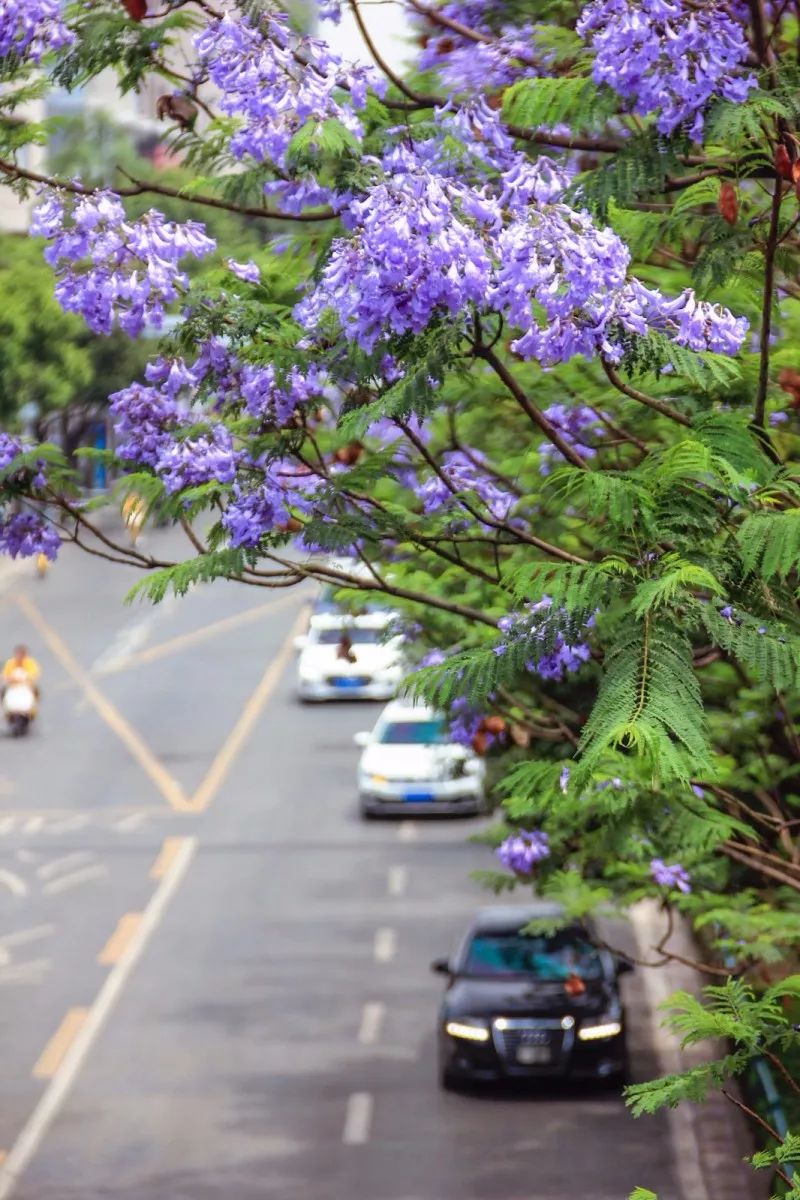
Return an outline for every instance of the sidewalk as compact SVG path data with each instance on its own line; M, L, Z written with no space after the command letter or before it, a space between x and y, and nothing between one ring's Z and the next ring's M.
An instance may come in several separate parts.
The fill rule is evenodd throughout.
M682 1104L668 1114L677 1159L676 1166L685 1200L766 1200L770 1190L769 1172L757 1172L742 1160L757 1148L744 1116L719 1091L713 1091L703 1105ZM658 1007L678 990L698 994L704 982L697 972L679 962L660 968L639 968L652 1018L653 1039L661 1070L666 1074L685 1070L712 1058L715 1047L703 1043L681 1050L679 1038L660 1024L662 1017ZM664 920L655 901L642 901L630 914L641 957L648 957L663 934ZM686 924L679 925L666 947L685 957L696 959L699 954Z

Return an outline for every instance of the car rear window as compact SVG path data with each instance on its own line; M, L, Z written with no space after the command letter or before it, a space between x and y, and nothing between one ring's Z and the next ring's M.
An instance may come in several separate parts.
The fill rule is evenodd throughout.
M380 730L377 740L380 744L400 745L424 745L443 744L449 740L446 733L445 724L441 718L428 720L387 722Z
M345 630L341 629L325 629L317 631L315 638L316 643L321 645L332 646L338 645L346 635L352 645L377 644L383 640L384 630L379 628L363 628L353 627Z
M596 948L575 932L562 931L552 936L527 936L517 933L497 933L477 934L472 938L467 951L464 974L479 976L527 975L542 981L559 981L575 975L586 980L599 980L603 974L602 963Z

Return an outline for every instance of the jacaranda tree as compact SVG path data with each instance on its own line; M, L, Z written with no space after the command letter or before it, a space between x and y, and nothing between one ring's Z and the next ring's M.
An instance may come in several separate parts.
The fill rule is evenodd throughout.
M447 710L455 733L495 759L504 809L489 837L505 870L484 873L496 890L531 882L574 917L657 897L665 935L642 959L654 967L673 958L668 935L682 913L700 934L704 997L678 996L670 1020L688 1042L722 1037L724 1055L686 1073L630 1088L635 1113L725 1090L760 1055L796 1094L793 1013L800 977L790 973L800 940L799 633L800 478L796 462L800 400L800 84L798 0L599 0L534 4L512 0L396 0L408 12L409 70L400 76L371 42L372 11L348 0L372 64L350 64L268 2L0 0L0 174L13 190L37 198L32 230L53 270L56 299L97 333L142 336L179 313L144 374L111 397L122 485L186 531L186 561L163 562L96 529L58 449L0 434L1 546L9 554L56 553L61 540L144 569L140 590L153 600L220 576L268 589L314 580L377 596L401 612L420 666L411 687ZM47 139L48 127L24 119L25 105L56 87L73 89L107 69L127 91L160 76L164 90L155 107L187 183L168 187L156 173L119 172L102 191L67 170L56 177L29 168L24 149ZM265 231L251 260L237 261L194 214L223 209ZM800 1140L758 1117L766 1147L755 1160L789 1190ZM326 0L318 15L337 20L340 0Z

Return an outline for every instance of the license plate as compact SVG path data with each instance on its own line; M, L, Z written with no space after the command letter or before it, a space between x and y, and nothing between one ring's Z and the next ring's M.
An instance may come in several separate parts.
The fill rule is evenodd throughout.
M365 686L366 682L362 677L340 677L332 680L334 687L345 689L352 688L357 688Z
M519 1063L525 1065L539 1065L551 1062L551 1052L549 1046L523 1046L518 1048L516 1057Z
M410 792L404 794L404 800L407 802L432 802L434 798L431 793L417 792Z

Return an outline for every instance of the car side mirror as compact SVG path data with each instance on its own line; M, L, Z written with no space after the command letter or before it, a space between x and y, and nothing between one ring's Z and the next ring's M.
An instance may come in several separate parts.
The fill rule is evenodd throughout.
M634 968L634 964L627 959L621 958L617 958L615 961L615 968L616 976L619 977L633 972Z
M366 731L361 731L353 734L353 742L359 747L364 748L371 742L371 734Z
M448 958L441 957L434 960L431 964L431 969L434 973L446 975L451 975L451 971L450 962Z
M302 651L308 643L308 639L307 635L299 635L294 638L293 646L296 651Z

